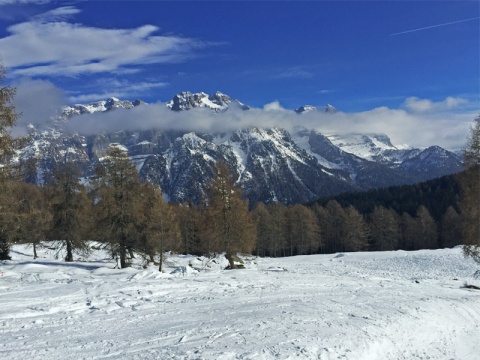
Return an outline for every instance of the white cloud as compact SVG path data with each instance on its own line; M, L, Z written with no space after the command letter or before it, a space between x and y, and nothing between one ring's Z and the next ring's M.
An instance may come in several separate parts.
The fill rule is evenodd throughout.
M71 76L82 74L107 72L128 73L139 71L135 66L147 64L181 62L193 56L194 51L211 44L199 40L171 35L167 36L155 35L159 28L152 25L146 25L133 29L105 29L76 24L58 20L78 13L78 9L71 7L62 7L40 15L31 21L18 24L11 26L7 29L10 35L0 39L0 47L4 65L9 68L14 75L32 76L43 75L64 75Z
M58 110L66 103L64 92L49 81L41 80L23 79L15 84L16 90L16 95L14 99L15 110L21 115L12 133L16 136L25 134L27 125L31 124L38 126L47 121L58 114Z
M96 83L97 87L107 87L106 91L90 94L72 95L68 97L69 103L84 103L94 101L103 100L110 97L125 98L139 97L146 92L150 90L165 87L169 85L167 82L144 82L132 83L127 80L109 79L98 79Z
M449 110L457 108L468 104L468 100L463 98L449 97L442 101L435 102L429 99L422 99L415 97L408 97L401 106L411 112L416 113L431 112Z
M284 108L276 101L259 108L254 108L248 111L232 108L223 113L214 113L207 109L193 109L189 111L174 112L165 107L165 103L156 103L127 110L119 109L111 112L77 116L68 121L69 130L86 134L120 130L172 129L203 132L224 132L249 127L281 127L291 131L299 127L317 130L324 134L375 133L386 133L394 144L407 144L417 147L437 145L447 148L459 148L464 146L469 132L469 128L477 114L478 110L466 111L439 110L414 113L403 108L397 109L379 107L365 112L328 114L321 111L313 111L299 115L290 110ZM65 101L62 91L49 82L37 80L24 80L17 85L17 94L15 101L18 110L24 112L19 125L25 125L29 123L39 124L48 120ZM456 101L444 100L445 105L455 106ZM91 100L96 100L106 98L101 93ZM85 97L85 103L89 100Z
M306 79L311 78L315 75L313 73L300 68L291 68L275 74L272 76L277 79Z
M153 127L163 129L172 129L205 132L220 132L249 127L269 127L278 126L291 131L300 126L309 129L316 129L324 134L373 133L385 133L392 139L393 144L406 144L417 147L423 147L437 145L449 148L456 148L464 146L469 127L475 117L475 113L458 113L412 114L403 109L391 109L386 106L363 112L327 114L320 111L316 112L310 112L300 115L296 114L291 110L286 110L277 101L266 105L263 109L253 109L246 111L235 109L230 109L224 113L214 113L207 109L194 109L182 112L173 112L166 108L164 103L158 103L127 110L119 110L106 114L83 115L70 120L69 126L71 130L82 132L117 130L125 129L134 130L145 130Z
M63 7L60 7L44 13L38 15L33 18L34 20L42 22L52 22L65 20L76 14L80 13L81 11L79 9L72 6L67 6Z
M51 2L51 0L0 0L0 6L5 5L14 5L18 4L22 5L27 4L43 4Z
M335 90L331 89L322 89L318 91L318 93L323 94L327 94L335 92Z
M273 102L265 104L263 108L266 111L282 111L287 109L283 108L279 102L280 101L273 101Z

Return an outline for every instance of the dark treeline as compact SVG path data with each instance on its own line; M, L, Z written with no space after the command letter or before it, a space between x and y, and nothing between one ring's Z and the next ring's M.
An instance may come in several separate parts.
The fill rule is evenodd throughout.
M332 199L324 206L317 204L310 206L297 205L289 207L278 204L267 205L259 204L253 212L257 225L257 242L256 251L257 255L274 257L306 254L363 251L369 251L435 249L442 247L452 247L463 243L462 226L462 218L453 206L448 207L439 222L434 219L426 207L420 204L412 217L408 212L398 213L391 208L376 206L370 214L362 214L353 206L342 207L336 200Z
M459 203L461 191L460 178L460 174L454 174L412 185L408 185L394 186L386 188L374 189L363 192L344 193L339 195L321 199L316 202L324 207L331 200L335 200L343 207L353 206L364 215L369 215L374 211L375 207L380 206L392 209L399 214L406 212L414 217L420 204L425 206L436 221L440 222L447 209L452 207L459 212Z

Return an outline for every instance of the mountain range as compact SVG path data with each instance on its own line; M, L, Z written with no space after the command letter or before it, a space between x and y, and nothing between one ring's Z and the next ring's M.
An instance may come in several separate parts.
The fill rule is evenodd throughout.
M102 113L148 105L140 100L130 101L111 98L99 102L66 106L59 116L42 129L31 127L27 143L18 153L17 161L23 162L36 159L36 173L29 175L28 181L44 185L57 162L75 162L85 177L93 175L95 167L106 154L108 146L113 143L122 145L128 152L142 178L160 186L166 198L174 202L201 201L206 186L213 175L215 161L226 162L251 205L261 201L267 203L277 201L287 204L301 203L347 191L359 191L387 186L414 183L461 171L463 165L459 155L437 146L422 149L405 146L394 146L387 134L358 134L338 135L326 134L299 126L292 131L276 127L268 128L252 127L219 133L203 133L177 130L155 129L136 131L126 130L82 135L66 131L64 125L72 118L83 114ZM216 113L226 112L233 107L249 112L250 107L219 92L214 94L182 92L164 105L174 112L191 111L196 108L207 108ZM330 104L321 110L307 104L294 110L300 117L304 112L320 111L334 115L338 110Z

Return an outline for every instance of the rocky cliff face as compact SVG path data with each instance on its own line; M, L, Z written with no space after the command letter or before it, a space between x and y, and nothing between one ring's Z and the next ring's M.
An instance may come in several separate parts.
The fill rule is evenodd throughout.
M167 198L174 202L201 201L207 184L212 177L215 161L222 161L227 164L251 203L279 201L286 204L300 203L346 191L361 190L415 182L459 171L462 165L458 156L442 148L434 147L423 150L404 147L396 149L385 134L365 134L345 136L325 136L317 131L301 128L292 133L280 128L263 129L254 127L221 134L203 134L192 132L154 129L146 131L122 131L84 136L64 133L59 123L66 122L72 117L86 113L114 111L119 108L127 109L143 104L140 100L132 102L112 98L105 101L84 105L76 105L65 108L60 117L50 128L43 131L32 129L28 143L18 154L17 160L21 162L37 159L37 170L35 174L30 174L28 180L41 184L46 182L57 162L75 162L86 177L92 175L95 167L104 157L109 144L118 142L127 149L142 178L160 186ZM248 111L247 106L219 92L210 96L203 93L192 94L187 92L176 95L166 106L173 111L182 111L200 107L209 108L216 112L222 112L234 105Z

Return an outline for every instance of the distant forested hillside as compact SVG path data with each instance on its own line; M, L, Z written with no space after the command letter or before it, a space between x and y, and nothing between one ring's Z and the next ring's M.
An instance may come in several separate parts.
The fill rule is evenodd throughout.
M375 189L363 192L344 193L339 195L320 199L316 203L323 206L327 204L330 200L335 200L343 207L354 206L362 215L367 215L371 214L376 206L380 206L392 209L399 214L406 212L410 215L414 216L419 206L424 205L436 221L440 221L449 206L458 211L458 205L461 189L459 183L459 174L454 174L412 185L391 186L387 188Z

